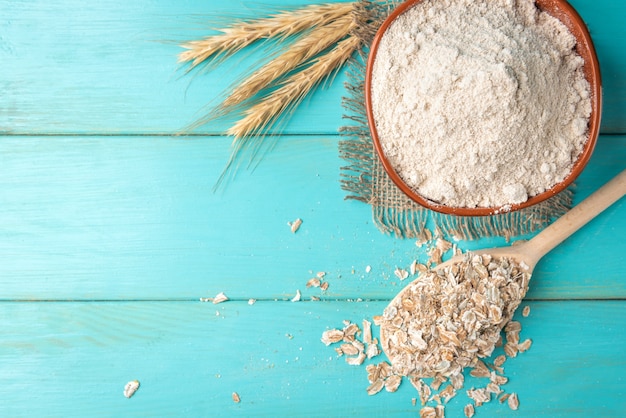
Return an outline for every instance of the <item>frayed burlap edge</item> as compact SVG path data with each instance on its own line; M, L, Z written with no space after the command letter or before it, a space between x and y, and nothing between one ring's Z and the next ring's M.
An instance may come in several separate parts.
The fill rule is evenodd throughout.
M368 50L378 28L397 2L381 3L361 0L355 17L358 23L353 36L361 37L362 47L347 65L348 80L345 85L347 93L343 101L346 123L340 130L342 139L339 143L339 151L341 158L348 164L341 169L341 187L348 193L345 199L355 199L371 205L374 223L381 232L399 237L423 239L429 218L433 221L435 229L444 237L458 239L476 239L482 237L502 236L507 238L532 233L545 227L554 219L562 215L572 207L573 190L568 189L541 203L532 207L513 212L481 217L472 217L441 214L422 207L407 197L390 179L377 156L369 130L365 108L364 86L365 66Z

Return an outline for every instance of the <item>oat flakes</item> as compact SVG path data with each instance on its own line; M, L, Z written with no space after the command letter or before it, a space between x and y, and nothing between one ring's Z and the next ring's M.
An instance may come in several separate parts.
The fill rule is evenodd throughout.
M212 299L212 303L214 304L218 304L229 300L229 298L223 293L225 292L220 292Z
M396 392L399 387L401 383L402 379L402 377L397 375L393 375L388 377L385 381L385 389L389 392Z
M370 396L375 394L381 391L384 387L384 380L382 379L377 379L376 381L372 382L370 386L367 388L367 392Z
M437 418L437 413L434 407L427 406L420 408L420 418Z
M302 224L302 219L298 218L296 220L292 222L288 222L288 224L290 227L292 233L296 233Z
M132 380L125 385L123 395L127 398L131 398L139 388L140 384L138 380Z
M438 374L448 376L459 373L476 359L490 356L500 336L501 329L514 332L517 326L508 324L526 292L530 274L515 263L508 259L491 260L485 268L482 256L468 253L461 263L438 270L433 270L421 275L404 289L384 310L381 323L381 344L396 373L406 376L433 377Z
M518 397L516 393L512 393L508 398L507 400L508 406L509 406L511 410L517 410L519 407L519 401Z

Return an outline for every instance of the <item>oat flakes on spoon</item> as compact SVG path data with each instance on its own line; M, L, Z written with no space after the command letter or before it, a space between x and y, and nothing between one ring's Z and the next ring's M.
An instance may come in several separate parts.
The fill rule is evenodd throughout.
M525 295L533 269L542 257L585 224L626 194L626 169L604 186L529 241L517 246L486 249L455 257L420 276L401 291L384 310L381 323L381 345L397 374L414 378L441 376L455 376L477 359L491 356L503 328L512 317Z

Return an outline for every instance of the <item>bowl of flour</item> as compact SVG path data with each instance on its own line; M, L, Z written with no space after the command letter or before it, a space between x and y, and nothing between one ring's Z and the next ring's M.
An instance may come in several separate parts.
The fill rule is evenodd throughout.
M392 180L406 195L421 205L440 212L462 215L480 216L513 211L539 203L567 188L581 172L591 156L599 133L601 109L601 85L599 64L589 32L577 12L564 0L411 0L399 5L382 24L371 46L365 77L366 112L373 141L381 163Z

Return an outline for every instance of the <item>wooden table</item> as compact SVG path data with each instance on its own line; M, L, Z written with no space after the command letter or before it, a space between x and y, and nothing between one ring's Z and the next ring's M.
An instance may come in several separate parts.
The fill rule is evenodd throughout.
M175 135L241 74L241 65L224 65L207 74L187 75L176 64L177 42L205 36L209 17L250 13L247 2L201 1L0 1L0 417L143 416L418 416L419 406L411 405L417 392L405 381L397 392L368 396L365 366L351 366L319 340L323 331L377 316L404 284L392 272L426 256L414 241L385 236L374 227L368 205L346 200L339 184L338 128L342 125L343 77L305 101L284 129L275 146L254 170L241 169L235 179L214 193L212 189L229 155L231 139L223 135L229 121L214 122L188 138ZM478 410L478 416L623 416L626 405L626 203L623 199L546 257L538 266L526 302L532 313L522 320L522 337L534 340L531 350L506 363L507 391L519 393L520 411L514 412L494 401ZM624 168L626 157L626 34L624 2L616 0L572 0L594 37L602 68L605 100L601 135L593 158L579 179L575 200L580 201ZM468 397L463 392L449 402L446 416L461 416ZM326 272L327 292L304 286L318 272ZM130 400L122 395L125 383L138 378L142 387ZM458 243L463 250L504 242L497 239ZM223 291L231 300L219 305L199 301ZM292 233L287 223L300 217L304 221L298 233ZM305 1L263 1L278 7ZM290 301L299 289L303 301ZM232 402L233 391L240 395L240 403Z

